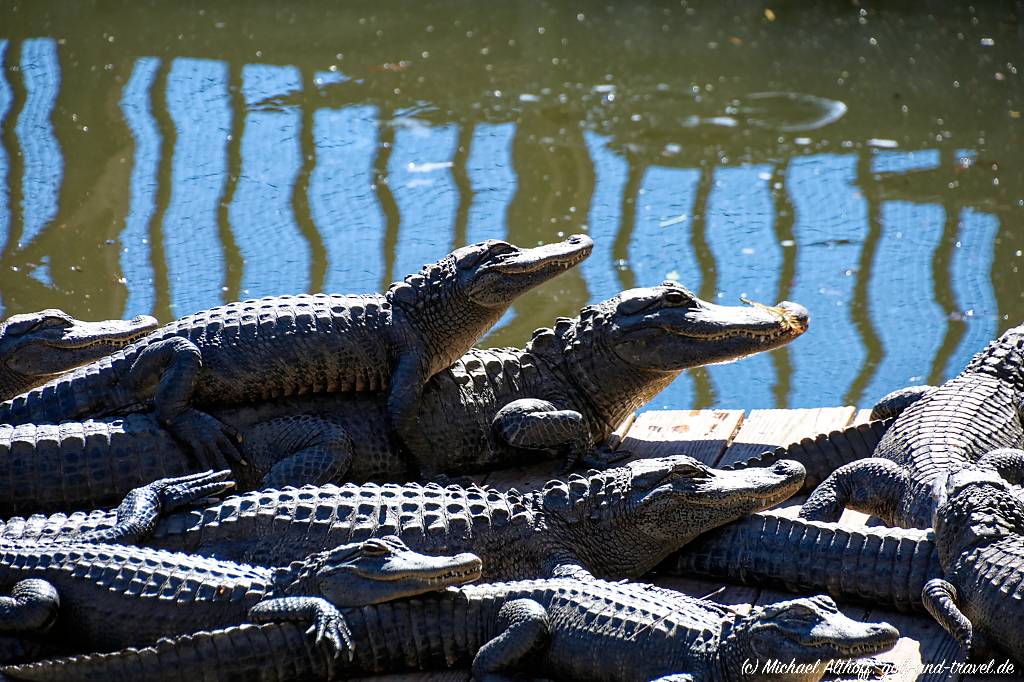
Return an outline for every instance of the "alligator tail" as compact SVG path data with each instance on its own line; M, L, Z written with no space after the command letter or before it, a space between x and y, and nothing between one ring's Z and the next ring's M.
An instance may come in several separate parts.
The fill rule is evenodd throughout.
M783 459L795 460L803 464L807 472L803 487L804 491L812 490L839 467L859 459L870 457L894 419L872 421L822 434L764 452L746 460L725 465L722 469L731 470L769 466Z
M130 363L122 351L118 352L58 377L45 384L4 402L0 403L0 423L13 425L51 423L102 415L114 408L126 407L117 403L125 391L118 386L118 379L126 370Z
M0 668L0 675L7 679L43 682L196 682L282 682L286 680L327 679L325 655L317 649L302 625L294 623L271 623L262 625L249 624L162 639L152 646L126 649L114 652L50 659Z
M121 419L92 420L54 424L26 424L15 427L0 425L0 517L73 508L94 508L117 503L132 489L161 478L183 475L192 471L187 454L172 436L150 414L133 414Z
M923 586L929 579L943 575L932 533L919 530L876 527L853 529L827 523L793 519L769 512L755 514L701 537L662 563L658 570L664 574L687 575L776 587L781 583L789 590L800 593L828 593L839 600L848 599L893 607L902 610L922 610L921 595Z

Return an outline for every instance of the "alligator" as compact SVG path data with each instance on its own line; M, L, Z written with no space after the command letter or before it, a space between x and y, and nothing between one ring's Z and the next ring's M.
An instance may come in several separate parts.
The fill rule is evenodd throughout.
M922 589L927 581L943 575L932 530L880 527L849 528L838 524L789 518L778 511L766 511L753 514L696 538L681 551L670 556L655 569L657 574L694 576L707 579L785 589L802 594L827 593L841 602L854 601L906 610L922 611Z
M109 320L97 322L80 321L60 309L47 309L38 312L13 315L0 325L0 400L7 400L45 383L54 377L121 349L155 329L159 325L155 318L145 315L126 320Z
M418 449L416 406L425 381L460 357L500 318L517 297L587 258L594 243L584 235L575 235L559 243L525 249L495 239L463 247L392 286L383 294L344 296L323 294L273 297L228 304L189 315L167 325L119 351L0 404L0 424L48 423L152 409L161 423L203 461L241 462L237 431L200 410L210 406L271 400L304 393L386 391L388 416L402 441L415 453Z
M330 662L344 652L352 656L351 638L338 606L358 606L416 595L477 579L481 561L471 553L450 557L427 556L410 550L398 538L384 537L343 545L278 568L260 567L141 547L79 542L49 543L0 542L0 580L13 588L0 615L0 632L43 640L40 646L68 653L116 649L150 643L162 637L246 622L295 621L305 624Z
M916 400L904 395L897 401L883 399L883 403L900 402L903 406L871 456L840 467L815 489L802 507L801 516L811 520L836 521L846 507L876 516L888 524L914 528L930 528L936 504L933 492L934 484L946 474L966 466L976 465L993 468L1012 480L1024 475L1024 459L1015 454L1024 444L1024 324L1009 330L976 355L960 374L938 387L916 390Z
M241 490L303 484L434 479L439 475L484 471L565 453L567 467L581 457L591 466L603 461L594 450L628 416L688 367L733 359L779 346L799 336L808 327L807 311L786 301L773 308L717 306L700 300L680 285L668 282L656 287L630 290L584 309L576 319L560 318L552 329L538 329L524 349L471 350L447 370L427 382L416 412L425 449L418 457L404 450L390 428L384 394L332 394L300 397L211 410L212 416L243 434L242 453L250 466L233 468ZM196 470L195 461L151 412L115 418L48 425L0 426L0 515L105 505L145 481Z
M926 608L966 651L984 651L994 646L1000 648L1019 662L1024 662L1024 519L1024 502L1012 491L1009 483L994 470L972 467L949 474L944 482L937 483L937 504L934 530L940 564L944 570L941 576L928 581L924 587L922 597ZM1017 451L1008 455L1024 456L1024 452Z
M516 580L548 575L560 565L580 565L599 577L638 577L697 535L749 513L769 508L789 497L802 484L803 468L786 460L770 467L736 472L718 471L686 455L640 460L622 466L551 481L539 489L523 493L514 489L504 492L491 488L409 484L322 486L259 491L226 498L218 504L167 515L157 525L146 545L241 562L269 565L294 560L341 544L386 535L397 535L412 548L432 555L471 552L483 558L486 580ZM58 539L109 527L113 522L112 513L98 512L8 520L0 530L0 539Z
M844 616L829 597L802 598L755 606L746 614L671 590L635 583L614 583L591 579L551 578L492 584L468 585L408 600L343 610L354 644L353 660L338 662L345 676L452 667L471 667L475 679L489 679L519 670L554 679L620 682L777 681L808 682L820 680L833 662L881 653L895 646L899 633L888 623L863 623ZM238 680L267 682L302 679L332 679L323 657L312 648L305 634L289 622L260 625L250 624L164 639L149 647L3 667L1 672L9 678L47 682L79 680L145 680L167 682ZM791 665L790 671L772 674L768 657Z

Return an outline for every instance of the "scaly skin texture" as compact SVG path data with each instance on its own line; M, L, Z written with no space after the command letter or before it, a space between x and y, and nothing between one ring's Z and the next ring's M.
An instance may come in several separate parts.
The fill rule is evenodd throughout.
M717 471L687 456L634 461L626 466L572 476L566 481L550 481L540 490L500 492L489 488L409 484L325 486L263 491L232 497L206 508L172 514L159 523L148 545L237 561L270 565L293 560L345 543L396 534L413 549L429 554L474 553L483 559L486 579L509 580L548 575L559 565L578 564L600 577L632 577L641 575L698 534L750 513L766 509L788 498L802 484L803 470L799 464L783 461L769 468L737 472ZM111 526L111 513L95 512L7 521L0 538L61 538Z
M918 393L919 397L900 412L871 457L839 468L814 491L803 506L801 516L812 520L836 521L846 507L877 516L888 524L914 528L930 528L935 508L933 487L944 475L963 467L979 463L1015 480L1024 474L1024 458L1012 453L988 456L989 451L1000 448L1021 448L1024 444L1022 413L1024 406L1024 325L1006 332L974 357L962 373L939 387Z
M943 575L932 531L879 527L849 528L836 524L788 518L776 512L768 511L748 516L698 538L662 563L656 570L659 574L692 576L786 589L803 594L827 593L841 601L857 601L905 610L922 610L921 594L926 581Z
M318 642L332 658L350 647L349 634L336 606L356 606L407 597L476 579L480 573L480 559L468 554L451 557L432 557L412 552L395 538L382 538L341 546L280 568L264 568L146 548L84 543L0 543L0 580L16 588L12 597L0 598L0 633L17 634L33 633L57 649L72 652L113 649L152 642L161 637L232 625L253 619L258 622L290 620L311 623ZM31 594L17 594L19 585L24 593L26 581L30 581Z
M716 604L649 585L565 578L467 586L407 601L347 610L343 614L353 633L355 659L344 667L345 676L472 665L475 678L521 671L554 679L623 682L658 680L717 682L817 682L830 661L875 654L889 649L897 642L898 632L887 623L861 623L844 617L828 597L791 600L755 607L744 617ZM285 624L261 627L245 626L166 640L144 649L50 661L2 669L13 680L162 680L257 680L264 682L328 677L322 661L293 627ZM744 661L761 662L768 655L778 660L809 664L806 674L744 674Z
M13 424L40 423L109 415L151 407L163 425L198 455L238 459L236 432L201 410L216 405L248 403L307 393L386 391L389 419L411 451L418 452L416 408L424 382L460 357L496 322L518 296L582 261L593 249L589 237L577 235L557 244L522 250L505 242L489 241L464 247L392 286L382 295L343 296L315 295L285 296L228 304L181 318L118 352L0 405L0 422Z
M971 468L949 475L945 486L939 486L938 503L934 530L939 559L944 572L942 577L928 582L923 589L924 606L966 649L996 646L1019 662L1024 661L1024 502L1012 492L1008 483L990 470Z
M0 400L7 400L43 384L57 376L123 348L155 329L159 323L151 316L139 316L127 321L115 320L88 322L78 320L59 309L48 309L38 312L13 315L0 325Z
M697 299L679 285L667 283L657 287L631 290L583 310L577 319L560 318L553 329L538 329L524 349L472 350L427 383L416 412L423 449L417 458L407 453L390 427L384 394L301 397L211 410L214 417L243 434L242 453L250 466L233 468L240 489L326 483L403 480L488 470L558 454L571 463L605 439L622 420L652 397L686 368L740 357L784 345L807 329L807 312L798 305L784 302L775 308L713 306ZM198 468L185 450L161 426L155 414L143 412L122 418L0 428L0 515L106 505L129 489L154 478L179 475Z

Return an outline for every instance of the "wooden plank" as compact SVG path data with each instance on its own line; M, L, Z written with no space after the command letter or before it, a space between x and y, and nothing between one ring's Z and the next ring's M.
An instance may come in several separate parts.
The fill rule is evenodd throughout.
M752 410L720 464L724 465L747 459L779 445L784 445L836 429L847 427L857 408L850 406L831 408Z
M686 454L708 464L715 464L743 421L743 410L652 410L639 414L618 449L629 451L631 459Z
M726 463L746 458L767 449L822 432L845 427L853 416L854 407L796 410L753 410L749 414L718 463ZM661 586L679 590L691 595L701 597L708 595L714 601L730 605L755 603L763 591L758 587L724 584L719 581L680 578L658 577L655 582ZM799 501L784 503L788 515L795 516L799 509ZM772 600L792 598L791 594L768 592ZM734 449L744 453L737 457L732 455ZM647 415L641 414L638 418L638 422ZM752 451L751 444L757 447Z

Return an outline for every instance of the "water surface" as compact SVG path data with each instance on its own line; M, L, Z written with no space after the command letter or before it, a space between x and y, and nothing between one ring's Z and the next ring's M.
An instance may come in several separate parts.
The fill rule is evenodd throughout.
M224 302L276 293L373 291L468 241L499 237L527 246L584 230L596 240L595 254L581 267L523 298L483 342L487 345L522 345L533 329L629 287L676 279L715 302L797 300L812 310L812 330L786 350L685 375L656 400L655 407L790 407L868 403L904 384L943 381L998 332L1024 320L1022 141L1020 60L1024 39L1019 3L815 3L808 7L754 3L440 2L305 2L294 8L275 2L56 2L33 0L0 4L0 316L55 306L84 318L127 317L146 312L165 320Z

